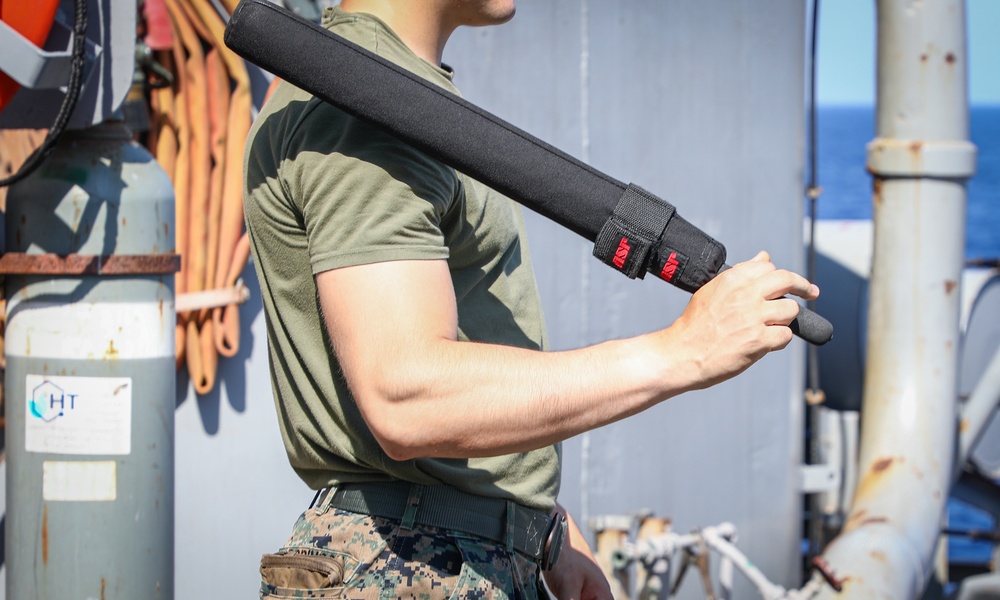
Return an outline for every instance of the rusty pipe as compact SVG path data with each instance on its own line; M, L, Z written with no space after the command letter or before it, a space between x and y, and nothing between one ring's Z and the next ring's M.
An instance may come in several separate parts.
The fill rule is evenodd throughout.
M957 349L959 337L959 285L964 254L965 182L974 173L975 147L969 142L966 82L965 1L913 2L909 0L878 0L878 86L877 137L868 146L868 169L874 176L875 249L870 292L859 480L845 528L826 550L824 559L843 581L843 596L909 600L921 594L932 574L934 553L952 478L956 443ZM827 586L820 597L833 597L838 594Z

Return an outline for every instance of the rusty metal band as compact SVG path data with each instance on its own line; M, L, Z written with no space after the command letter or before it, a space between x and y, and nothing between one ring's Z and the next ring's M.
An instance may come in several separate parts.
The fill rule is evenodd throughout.
M123 255L38 254L6 253L0 256L0 274L17 275L149 275L178 273L181 265L181 256L177 254Z

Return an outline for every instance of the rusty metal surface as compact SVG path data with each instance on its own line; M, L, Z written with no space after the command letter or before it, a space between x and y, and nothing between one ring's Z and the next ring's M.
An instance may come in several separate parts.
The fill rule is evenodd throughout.
M168 274L179 272L182 258L177 254L125 255L36 254L12 253L0 254L0 274L41 275L122 275Z
M839 592L843 591L843 583L836 575L834 571L822 556L815 556L811 563L813 567L823 578L826 583L832 587L835 591Z
M869 145L868 168L873 175L874 245L869 308L858 485L844 530L826 549L823 558L844 588L838 593L832 581L819 598L848 597L908 600L920 596L933 576L934 556L955 462L956 439L957 355L960 305L958 289L964 258L965 180L973 174L975 149L969 142L965 70L965 1L959 0L917 4L906 0L878 0L878 101L876 139Z

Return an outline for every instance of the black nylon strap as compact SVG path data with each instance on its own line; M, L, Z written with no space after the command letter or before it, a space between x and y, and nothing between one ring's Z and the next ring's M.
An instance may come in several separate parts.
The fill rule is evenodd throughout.
M401 521L409 517L414 525L423 525L473 534L501 544L511 543L514 549L538 561L544 561L550 549L546 543L552 527L553 517L541 511L518 505L512 515L508 513L508 501L497 498L489 498L465 493L446 485L420 485L394 481L344 484L325 492L319 504L320 510L334 508ZM415 496L420 496L417 505L409 511Z
M643 278L648 267L652 249L656 246L668 224L676 212L675 207L634 184L629 184L613 211L599 232L594 246L594 256L631 278Z

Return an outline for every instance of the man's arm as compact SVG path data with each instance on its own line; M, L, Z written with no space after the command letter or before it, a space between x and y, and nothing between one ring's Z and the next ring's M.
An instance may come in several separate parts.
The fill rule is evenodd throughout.
M682 315L670 327L644 335L564 352L543 352L481 343L459 342L456 303L447 263L442 260L385 262L326 271L316 276L319 296L334 349L359 408L377 440L391 458L491 456L537 449L634 414L685 391L706 387L740 373L768 352L785 347L793 336L787 325L798 314L798 304L781 296L789 293L806 298L816 298L819 290L797 274L776 269L765 252L721 274L694 295Z

